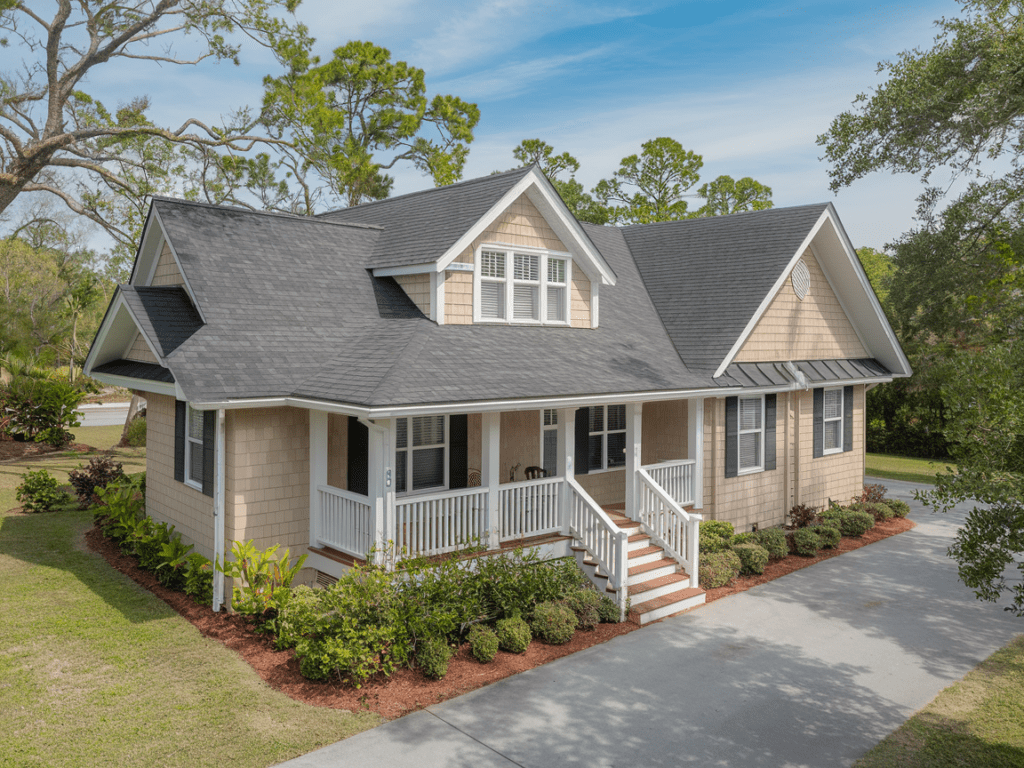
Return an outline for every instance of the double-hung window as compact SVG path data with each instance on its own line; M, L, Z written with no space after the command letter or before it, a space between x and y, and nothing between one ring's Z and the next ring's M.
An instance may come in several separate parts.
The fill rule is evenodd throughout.
M475 315L477 320L486 321L567 325L569 316L571 262L567 255L535 249L505 248L486 246L480 249L475 269Z
M823 406L823 454L842 452L844 443L843 436L844 418L844 388L824 389Z
M589 407L589 466L591 470L607 469L624 466L626 462L624 450L626 445L626 405L593 406Z
M542 467L546 472L548 477L553 477L557 475L557 459L558 443L557 439L558 419L558 409L543 409L542 414L541 446L542 454Z
M447 417L443 415L398 418L396 425L396 492L401 494L446 488L448 484L447 439Z
M764 466L764 399L761 395L754 397L741 397L738 401L738 470L740 474L762 470Z
M185 441L185 480L187 484L199 490L203 489L204 453L204 412L194 409L191 405L187 405L187 412Z

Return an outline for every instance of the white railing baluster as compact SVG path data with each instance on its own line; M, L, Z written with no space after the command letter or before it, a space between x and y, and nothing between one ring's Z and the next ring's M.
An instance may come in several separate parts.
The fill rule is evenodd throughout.
M654 482L658 484L665 493L681 507L689 506L695 504L695 486L694 482L696 466L695 459L668 461L642 467Z
M646 533L671 556L684 566L690 578L690 587L698 586L698 561L699 555L698 532L701 515L684 511L681 502L677 501L652 475L647 468L641 468L637 473L642 490L640 494L640 507L637 511L638 520ZM662 465L654 465L655 470L672 469L670 473L662 475L671 483L674 476L681 482L688 482L691 490L693 477L692 463L688 472L677 472L676 468L682 466L677 463L668 462ZM666 469L665 464L673 465Z
M365 558L372 544L372 531L371 508L367 497L330 486L317 486L320 502L320 519L318 529L318 543L360 558Z

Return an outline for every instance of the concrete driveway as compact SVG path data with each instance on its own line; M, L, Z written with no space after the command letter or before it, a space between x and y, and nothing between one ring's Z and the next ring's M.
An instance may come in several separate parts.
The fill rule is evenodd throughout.
M125 402L121 403L110 403L82 405L77 409L80 416L81 426L86 427L102 426L123 425L127 417L130 403Z
M429 768L447 766L679 766L830 766L850 764L943 689L1023 630L1024 623L991 604L977 602L957 580L955 566L944 554L967 508L948 516L934 515L911 501L912 484L878 480L912 504L916 529L785 577L389 723L283 764L291 768L338 766Z

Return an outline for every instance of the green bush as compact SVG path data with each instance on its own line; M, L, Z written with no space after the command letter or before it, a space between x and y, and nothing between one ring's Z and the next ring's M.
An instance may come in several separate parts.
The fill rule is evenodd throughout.
M892 511L895 517L906 518L910 511L910 508L908 503L902 500L896 499L887 499L885 503Z
M854 537L860 536L873 527L875 523L874 516L864 511L834 507L823 514L824 521L833 521L837 523L843 536Z
M769 554L767 550L758 544L752 542L748 543L733 544L732 551L738 555L741 562L741 574L751 575L752 574L762 574L769 560Z
M179 534L174 534L172 525L170 540L162 545L159 555L159 561L155 571L160 582L167 588L179 591L184 589L188 573L188 563L187 558L194 545L186 545Z
M478 558L475 576L460 575L460 581L471 580L479 614L495 618L505 618L517 615L529 617L538 603L562 599L568 593L582 587L587 580L572 557L549 561L542 561L536 551L519 548L499 555Z
M115 462L110 456L100 456L90 460L88 467L83 469L81 465L77 468L69 472L69 482L74 487L81 509L85 509L98 502L99 498L95 494L95 489L117 481L125 476L121 462Z
M841 532L838 526L831 521L827 521L810 527L818 536L820 541L820 548L827 549L833 549L837 547L841 540Z
M880 502L876 502L867 504L868 508L865 510L874 516L876 522L883 522L892 518L894 514L891 508L888 504Z
M500 649L512 653L523 653L528 647L532 638L532 634L529 626L526 621L519 617L512 617L500 620L496 623L496 632L499 642Z
M233 560L215 564L216 569L229 578L241 579L242 587L235 587L233 591L232 608L242 614L263 614L274 604L274 590L289 587L307 558L306 554L301 555L293 565L290 560L290 550L286 550L280 558L275 556L280 545L274 545L263 552L257 549L252 540L244 542L235 541L232 546Z
M818 517L817 509L806 505L800 504L792 507L789 513L791 522L793 528L802 528L811 525Z
M810 527L796 529L793 533L793 546L796 554L806 557L813 557L821 547L821 541L815 529Z
M758 543L757 534L756 532L741 532L732 536L730 542L730 546L734 547L741 544Z
M579 629L588 631L594 629L601 619L599 611L601 597L596 590L588 586L578 588L569 592L564 598L564 602L575 615L577 619Z
M16 499L22 503L25 512L42 512L49 511L62 504L68 499L68 495L60 489L58 482L45 470L34 471L21 474L22 482L17 488Z
M394 657L388 651L395 638L394 628L377 626L361 626L353 617L339 617L336 633L325 637L300 640L294 649L300 661L300 672L304 677L314 680L326 680L334 678L350 683L358 688L370 677L378 673L391 674L394 670ZM447 649L447 644L441 641Z
M480 663L488 663L493 660L499 648L499 640L495 631L486 625L477 624L470 628L468 636L471 652Z
M535 608L531 626L533 634L544 642L554 645L564 644L571 640L577 627L577 618L570 608L560 602L546 602L538 604Z
M144 507L140 490L141 484L138 476L122 478L103 487L97 487L94 491L102 505L95 508L94 519L105 535L113 540L124 548L127 540L135 536L137 531L143 524Z
M784 531L779 528L767 528L756 531L757 543L767 550L770 560L779 560L784 558L789 555L789 550Z
M0 386L0 412L7 416L6 430L13 435L21 435L26 439L47 443L59 449L73 440L74 436L69 430L81 426L76 410L84 397L83 393L64 380L41 378L24 375L16 375L7 383Z
M733 525L725 521L710 520L699 523L699 547L701 553L709 553L720 552L728 550L734 531Z
M134 419L128 424L127 432L125 439L128 446L135 447L145 447L147 439L147 424L146 417L142 416Z
M699 558L699 583L702 588L709 589L725 586L738 576L742 567L742 562L737 554L731 550L707 553L701 552Z
M169 526L164 522L157 523L150 518L144 518L134 535L129 539L130 547L128 551L138 557L140 567L155 572L162 562L163 547L171 542L174 536L174 526Z
M622 616L619 605L613 598L608 595L601 595L598 607L599 618L602 623L620 623Z
M444 637L429 637L419 643L416 655L417 663L425 675L432 679L442 679L447 673L449 663L455 652Z
M199 553L193 553L186 556L184 584L183 591L198 603L204 605L211 605L213 596L213 581L214 571L212 562Z

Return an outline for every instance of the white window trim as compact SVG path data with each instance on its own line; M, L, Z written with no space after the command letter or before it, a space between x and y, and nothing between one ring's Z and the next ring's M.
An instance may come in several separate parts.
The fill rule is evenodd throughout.
M587 449L589 462L589 437L597 435L602 435L602 465L598 468L590 467L588 474L594 474L605 472L617 471L625 469L625 458L622 465L608 467L608 434L626 434L627 430L624 428L620 430L608 430L608 417L607 408L623 404L618 403L611 404L596 406L590 406L590 408L600 408L604 410L603 420L604 430L597 432L590 432L588 423L588 440Z
M845 410L845 393L843 387L836 387L832 388L824 388L822 400L822 456L842 453L844 444ZM829 391L839 391L839 417L826 418L824 412L824 403L825 397ZM825 442L826 427L829 422L836 422L837 420L839 424L838 437L838 446L834 448L825 448Z
M736 447L737 476L764 472L764 457L766 425L765 420L765 398L763 394L758 396L740 396L737 400L737 418ZM757 465L745 469L740 466L741 460L741 436L745 434L756 434L760 434L758 459ZM755 398L760 402L760 428L743 430L741 425L742 401L747 400L754 400Z
M557 434L558 424L558 409L540 409L540 450L539 454L540 458L540 466L544 469L544 457L546 432L553 431ZM553 423L549 425L544 424L544 417L545 411L551 411L553 415ZM556 440L556 452L555 461L556 469L552 476L557 476L558 455L557 457L558 450L557 437Z
M411 420L416 418L425 418L419 416L399 417L395 422L403 420L408 421L406 429L406 448L395 447L395 461L397 466L399 451L406 451L406 490L402 492L396 491L396 496L401 498L442 492L449 489L450 485L449 469L450 422L449 415L444 415L444 439L442 443L413 447L413 434ZM444 451L443 465L444 477L444 485L414 490L412 489L413 467L413 453L417 450L431 449L441 447ZM427 418L436 418L432 414L424 417Z
M184 465L185 463L184 481L186 485L201 492L203 487L201 477L198 481L192 478L191 474L192 460L192 451L198 449L201 457L204 449L204 440L201 438L194 438L190 433L190 428L193 412L198 413L204 413L193 408L190 403L186 403L186 413L184 443L185 441L185 450ZM203 418L205 421L205 414Z
M571 327L572 275L572 254L545 249L497 243L483 243L474 249L473 294L473 323L513 324L522 325L545 325L563 327ZM481 255L484 250L505 253L505 316L501 318L486 318L481 316ZM558 259L566 261L563 307L564 321L547 321L548 259ZM538 319L518 319L513 317L514 287L515 283L536 285L538 289ZM514 253L539 256L539 281L526 283L514 279ZM482 278L490 282L502 282L502 279Z

